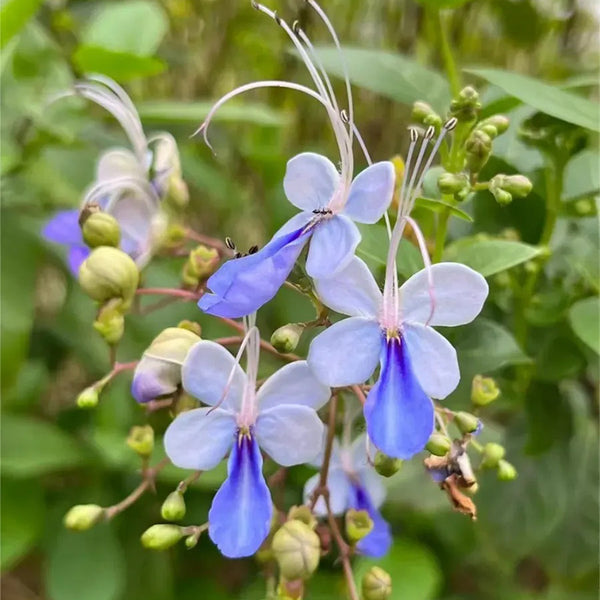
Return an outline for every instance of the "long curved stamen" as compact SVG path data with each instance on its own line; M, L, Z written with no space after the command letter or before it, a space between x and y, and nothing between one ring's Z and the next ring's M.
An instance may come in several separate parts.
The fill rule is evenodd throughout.
M96 201L97 198L108 194L112 194L117 191L122 191L128 188L134 191L140 192L144 197L152 199L156 205L160 202L151 186L144 180L134 177L120 177L113 179L99 182L90 187L86 193L82 202L83 205ZM112 197L104 208L105 212L109 212L113 207L116 200Z

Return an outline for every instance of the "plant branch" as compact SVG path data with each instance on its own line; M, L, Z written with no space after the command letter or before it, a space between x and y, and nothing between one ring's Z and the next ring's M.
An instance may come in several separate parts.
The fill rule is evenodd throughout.
M203 292L196 292L174 288L141 288L136 290L136 295L161 295L175 297L187 300L197 300L201 297Z

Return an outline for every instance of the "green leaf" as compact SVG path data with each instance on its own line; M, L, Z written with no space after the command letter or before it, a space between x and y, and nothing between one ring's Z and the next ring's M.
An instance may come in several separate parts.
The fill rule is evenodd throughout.
M79 445L54 425L34 418L9 414L4 414L2 418L2 426L0 466L3 475L24 478L34 477L62 469L73 468L86 462L87 456Z
M526 243L504 240L481 240L474 238L465 238L447 247L444 253L444 260L458 262L466 265L479 272L486 277L514 267L535 257L540 253L540 249Z
M2 496L0 530L0 566L3 572L12 567L16 562L30 551L42 533L44 522L44 501L42 489L38 481L16 481L11 479L3 478L1 483L2 489Z
M467 72L476 75L501 88L507 93L516 98L542 112L573 124L596 131L600 131L600 120L598 116L598 107L594 102L575 94L560 89L550 84L522 75L498 69L474 68L467 68Z
M418 100L426 101L439 111L446 109L451 97L449 85L442 75L419 64L410 58L396 53L345 46L343 50L345 61L348 66L350 80L354 84L401 103L409 105ZM319 46L317 51L326 71L338 77L344 77L343 67L337 50L333 47Z
M140 56L129 53L114 51L97 46L82 45L78 47L73 56L73 60L81 71L100 73L120 81L124 81L139 77L145 77L155 75L165 70L166 64L162 60L152 57Z
M116 600L120 598L125 586L124 556L111 524L101 523L90 530L83 532L61 531L49 551L46 578L47 594L54 600Z
M87 46L99 47L119 53L149 56L155 53L168 29L168 23L167 18L163 10L157 3L143 0L123 0L118 3L103 4L82 33L82 43Z
M436 199L430 198L420 197L416 199L415 206L427 209L437 213L443 212L444 210L448 209L452 215L469 222L473 222L473 218L469 214L447 202L441 199Z
M436 9L446 9L457 8L472 0L417 0L418 3L431 8Z
M597 297L590 297L577 302L569 309L569 320L575 334L587 345L598 354L600 354L600 299Z
M27 22L31 19L38 9L43 0L5 0L0 9L0 48L4 48L9 41L23 29Z
M565 200L569 200L600 192L600 151L588 149L578 153L568 163L565 170L563 196Z
M198 127L209 113L214 103L210 101L201 102L155 101L146 101L138 104L137 109L140 116L144 121L167 123L173 123L192 124ZM256 103L237 104L233 103L224 106L215 113L214 120L226 122L247 122L267 126L282 126L289 120L283 112L275 110L264 104Z

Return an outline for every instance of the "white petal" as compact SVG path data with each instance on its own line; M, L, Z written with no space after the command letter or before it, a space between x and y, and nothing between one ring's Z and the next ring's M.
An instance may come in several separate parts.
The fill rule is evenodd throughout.
M331 199L339 183L339 174L333 163L325 157L318 154L308 152L299 154L288 161L283 183L286 196L291 203L302 210L310 210L326 207Z
M257 441L261 447L274 461L283 466L290 466L309 462L315 458L320 452L323 439L323 424L314 410L308 406L292 405L283 405L260 412L254 428Z
M230 353L224 348L215 342L203 340L197 343L189 352L183 365L182 372L182 381L184 389L190 394L207 405L213 406L220 402L221 408L238 410L240 406L246 379L246 375ZM227 395L223 400L224 390L233 371L233 375Z
M187 469L202 470L208 470L213 468L220 462L234 442L236 429L236 421L232 413L219 408L210 408L206 407L183 412L172 422L165 432L164 443L167 456L176 466Z
M387 160L369 166L356 177L352 183L344 211L346 215L358 222L372 224L380 220L390 204L393 196L395 180L395 170L393 164Z
M273 239L293 232L301 228L304 228L315 216L310 212L302 212L297 214L292 217L285 223L281 227L273 236Z
M451 326L461 325L470 322L478 315L482 308L488 293L488 284L483 276L467 266L457 263L439 263L431 266L434 289L435 311L428 325ZM400 287L401 307L401 320L426 324L431 312L431 300L427 272L423 269L412 276Z
M302 405L318 410L329 400L331 393L329 387L319 382L310 369L306 361L297 361L283 367L266 380L257 394L257 400L260 412L274 407L287 404Z
M341 469L335 469L329 468L327 484L330 494L330 504L332 511L335 515L343 514L348 506L350 486L347 476ZM309 503L312 495L318 484L320 479L320 474L318 473L306 481L303 495L305 503ZM317 502L314 509L315 514L319 516L325 516L327 513L326 506L322 495Z
M379 360L382 341L382 334L378 323L372 319L360 317L351 317L333 325L321 333L312 341L309 351L307 360L310 367L320 381L331 387L339 387L361 383L370 377L375 369Z
M360 478L363 486L369 495L375 508L379 508L384 502L387 492L385 485L381 476L371 467L360 472Z
M102 181L123 177L133 177L144 178L144 173L134 154L127 149L116 148L105 151L101 156L97 164L96 173L97 180Z
M406 344L412 369L424 392L432 398L442 399L449 395L458 385L460 378L460 373L455 349L443 336L430 327L414 323L404 325L402 338Z
M353 257L347 266L330 278L318 279L314 281L316 291L323 304L340 313L352 316L376 317L379 311L382 300L382 294L373 276L365 263L359 257Z
M350 450L351 454L351 463L354 470L357 471L370 468L367 452L367 444L366 446L367 436L365 432L356 438L353 442ZM370 451L373 456L376 452L376 449L372 443L370 445ZM371 456L371 460L375 457Z

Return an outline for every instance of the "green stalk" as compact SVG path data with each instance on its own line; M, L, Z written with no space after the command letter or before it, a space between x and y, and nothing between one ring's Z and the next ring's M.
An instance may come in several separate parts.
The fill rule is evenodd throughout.
M440 47L445 69L447 74L452 94L452 96L457 96L462 88L462 84L459 70L458 70L448 41L447 26L446 20L440 11L437 9L436 14L440 40Z

